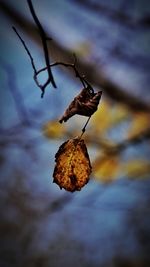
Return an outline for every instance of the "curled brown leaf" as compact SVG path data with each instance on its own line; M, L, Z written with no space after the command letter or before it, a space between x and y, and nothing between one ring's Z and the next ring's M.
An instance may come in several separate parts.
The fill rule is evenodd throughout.
M83 88L79 95L76 96L70 104L63 115L60 119L59 122L62 123L63 121L65 122L71 117L76 114L85 116L90 117L97 109L102 93L102 91L98 91L97 93L94 93L94 91L92 91L87 87L88 88Z

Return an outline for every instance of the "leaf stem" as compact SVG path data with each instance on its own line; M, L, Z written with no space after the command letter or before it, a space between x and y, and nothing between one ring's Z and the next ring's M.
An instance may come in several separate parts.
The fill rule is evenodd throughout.
M92 116L88 117L88 118L83 128L82 127L82 132L80 138L82 137L86 130L87 124L88 124L91 117Z

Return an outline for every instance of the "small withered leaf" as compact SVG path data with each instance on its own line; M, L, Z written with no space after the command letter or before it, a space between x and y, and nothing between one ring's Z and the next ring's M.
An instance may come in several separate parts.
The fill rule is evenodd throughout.
M54 179L53 182L57 183L61 189L63 188L68 191L72 192L81 190L81 189L89 180L89 176L92 170L92 169L87 149L83 139L81 139L77 137L78 138L70 139L62 144L59 148L58 152L56 153L55 158L56 163L53 175Z
M83 88L79 94L75 97L68 107L59 121L61 124L63 121L65 122L71 117L76 114L85 116L90 117L97 109L102 93L102 91L100 91L96 93L90 91L89 88Z

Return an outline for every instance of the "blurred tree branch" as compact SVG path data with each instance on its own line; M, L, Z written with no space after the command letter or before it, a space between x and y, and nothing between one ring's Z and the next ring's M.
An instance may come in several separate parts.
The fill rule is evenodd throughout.
M101 138L99 141L99 139L95 140L90 140L90 139L87 135L87 142L94 144L97 146L98 144L102 149L103 147L104 152L108 154L108 155L117 154L121 153L122 152L127 148L132 145L136 145L142 142L142 141L150 139L150 128L147 129L140 133L132 137L121 141L120 143L113 145L108 144L108 143Z
M150 112L150 105L146 103L141 99L131 94L132 93L125 92L125 90L110 80L106 77L104 72L103 69L98 68L92 64L86 63L81 59L79 59L78 64L78 70L85 74L86 77L88 77L89 82L98 87L103 88L108 95L110 97L114 100L124 104L128 106L130 108L134 110L149 112ZM11 7L3 1L1 3L1 9L2 13L6 15L7 17L11 19L12 22L16 24L34 41L39 45L41 45L37 36L37 28L18 12ZM51 47L55 50L57 55L61 61L70 62L72 58L72 51L69 51L53 40L52 44L51 42ZM53 58L57 60L55 57L53 54ZM49 34L45 33L47 37L47 35Z
M13 98L15 104L16 110L17 110L20 121L29 126L31 124L30 121L29 115L26 109L26 107L24 103L24 101L20 92L17 85L15 72L12 66L8 64L4 63L2 63L2 66L5 71L6 71L8 83L8 88Z
M112 8L106 5L104 5L100 3L82 0L75 0L74 2L78 3L79 5L83 6L87 9L90 9L90 12L92 9L92 11L97 13L102 16L107 16L113 20L122 24L123 25L133 28L150 28L150 18L147 14L147 16L144 16L139 19L135 19L131 16L126 13L119 10L112 9Z

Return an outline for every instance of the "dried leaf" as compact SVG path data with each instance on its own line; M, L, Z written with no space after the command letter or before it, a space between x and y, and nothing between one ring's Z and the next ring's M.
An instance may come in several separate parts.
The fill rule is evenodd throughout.
M53 182L57 183L60 187L61 189L64 188L65 190L73 192L73 191L80 190L89 180L89 176L91 172L91 166L89 157L86 146L83 139L81 139L77 137L78 138L70 139L62 144L59 149L55 156L55 159L56 163L53 175L54 179Z
M79 95L77 95L66 110L64 114L59 121L61 124L63 121L65 122L71 117L76 114L85 116L90 117L97 109L102 93L102 91L95 93L94 92L89 90L89 88L83 88Z

